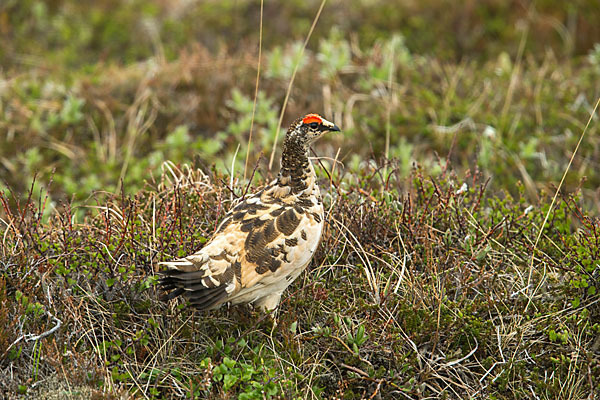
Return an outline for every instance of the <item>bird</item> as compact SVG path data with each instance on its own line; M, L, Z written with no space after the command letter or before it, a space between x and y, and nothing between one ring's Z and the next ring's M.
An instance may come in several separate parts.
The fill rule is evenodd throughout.
M314 112L295 120L290 126L284 140L279 173L268 185L253 195L243 200L227 213L218 226L215 233L200 250L186 257L159 263L164 267L159 282L162 292L162 299L166 301L182 296L196 309L203 311L216 309L225 304L250 304L265 311L271 311L278 307L283 292L308 266L320 242L324 224L324 208L314 168L309 157L309 147L327 132L340 132L339 127Z

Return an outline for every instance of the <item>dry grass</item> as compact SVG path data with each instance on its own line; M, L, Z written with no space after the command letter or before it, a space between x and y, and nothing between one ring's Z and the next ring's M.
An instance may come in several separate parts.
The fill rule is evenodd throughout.
M597 338L599 298L587 289L597 284L596 269L585 271L586 258L598 256L600 239L597 224L583 215L575 199L564 198L552 212L539 244L530 283L537 288L527 295L528 261L544 215L519 199L485 197L485 186L476 174L464 182L451 175L436 180L415 171L409 183L393 174L397 166L391 163L392 178L382 181L381 168L365 170L358 186L346 184L352 179L338 175L326 195L327 229L311 270L288 291L280 309L273 318L240 306L203 315L156 300L156 262L200 248L230 205L230 193L242 190L224 186L224 178L168 164L158 189L139 193L134 197L116 197L87 212L84 224L75 225L67 211L54 215L48 224L40 224L35 202L22 203L18 214L5 209L2 275L2 365L6 394L35 388L57 373L73 386L82 385L110 396L129 393L135 397L198 397L224 398L258 389L287 398L310 393L313 398L326 397L487 397L594 398L599 361ZM573 281L587 280L586 288L578 289ZM580 222L576 232L571 232L574 219ZM397 191L409 184L405 195Z

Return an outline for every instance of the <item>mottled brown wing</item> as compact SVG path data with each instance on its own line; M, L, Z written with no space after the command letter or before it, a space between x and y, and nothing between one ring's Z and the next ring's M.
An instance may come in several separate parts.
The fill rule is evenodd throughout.
M239 233L227 232L216 236L202 249L193 255L162 264L169 268L162 273L163 277L160 282L163 290L166 294L163 298L167 300L183 295L195 307L201 310L214 308L227 301L227 297L234 292L239 284L240 271L241 265L238 260L236 244L243 243L243 239Z
M309 262L320 235L321 221L319 216L314 216L298 205L287 204L283 199L261 199L261 191L254 196L239 204L224 218L215 235L202 249L193 255L169 262L160 263L168 267L160 281L162 288L167 294L163 297L169 300L183 294L194 307L202 310L215 308L229 300L235 303L255 301L253 293L256 286L265 289L255 292L256 296L267 295L270 286L287 277L298 268L302 268Z
M311 260L320 238L322 225L313 218L307 214L296 214L299 221L295 230L289 235L285 235L281 232L276 238L266 244L259 241L258 245L252 246L253 238L250 234L245 240L250 246L245 251L241 264L242 287L240 291L233 295L231 299L232 303L240 303L251 302L276 293L280 294L305 268ZM266 226L265 231L270 230ZM274 227L277 229L277 222Z

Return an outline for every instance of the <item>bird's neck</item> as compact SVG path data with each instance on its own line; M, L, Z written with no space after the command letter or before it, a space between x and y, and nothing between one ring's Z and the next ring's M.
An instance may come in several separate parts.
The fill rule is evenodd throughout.
M284 144L281 162L281 167L278 179L279 186L290 186L291 192L297 194L303 192L312 192L316 181L314 169L308 155L308 149L303 145L287 139Z

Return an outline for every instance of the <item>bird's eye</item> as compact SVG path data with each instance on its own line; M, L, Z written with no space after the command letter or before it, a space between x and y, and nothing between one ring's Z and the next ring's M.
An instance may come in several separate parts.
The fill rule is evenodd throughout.
M313 122L308 125L313 129L317 129L319 125L318 122Z

